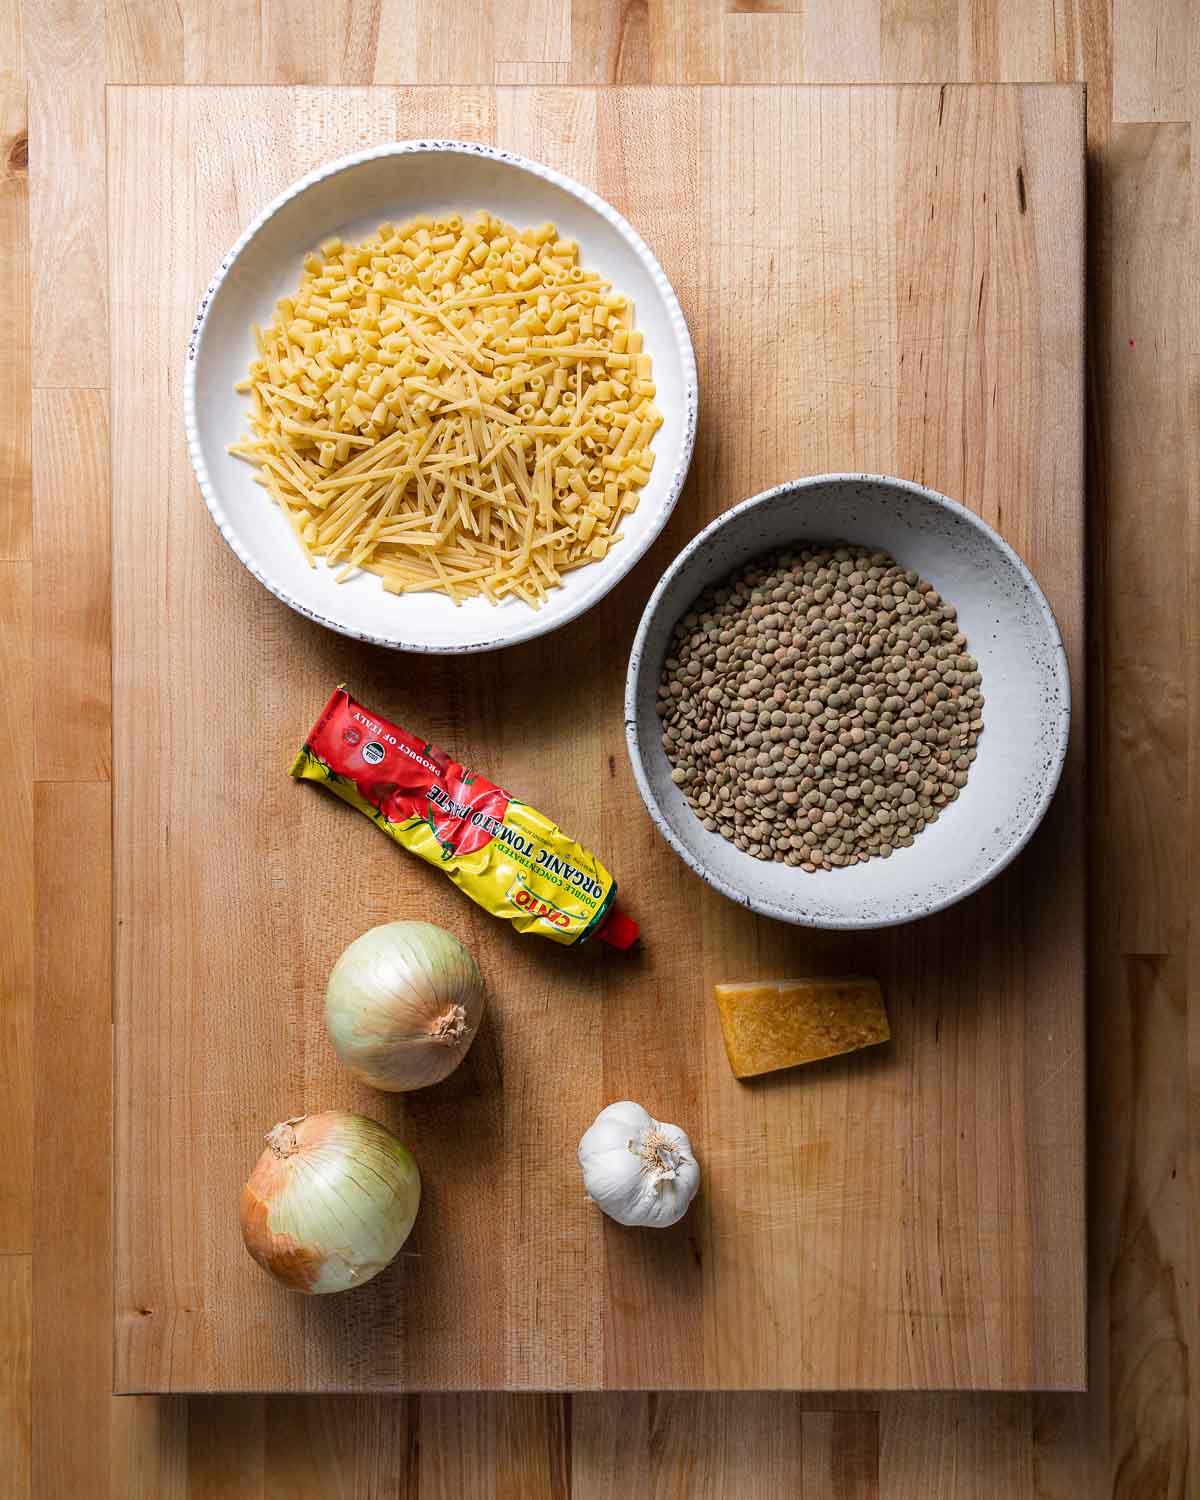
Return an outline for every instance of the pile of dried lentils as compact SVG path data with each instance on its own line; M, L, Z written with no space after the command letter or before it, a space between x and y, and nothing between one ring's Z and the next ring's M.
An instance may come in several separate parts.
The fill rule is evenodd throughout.
M855 545L833 543L781 549L760 557L702 594L677 626L664 664L657 707L673 779L708 830L718 833L752 856L813 870L849 865L908 845L965 786L983 724L979 669L956 622L956 610L927 583L885 554Z

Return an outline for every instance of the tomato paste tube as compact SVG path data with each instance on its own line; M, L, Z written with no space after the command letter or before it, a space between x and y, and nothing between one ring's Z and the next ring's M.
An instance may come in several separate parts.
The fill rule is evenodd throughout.
M616 883L600 862L543 815L453 759L435 746L367 711L341 687L335 690L291 768L292 777L319 782L372 819L398 844L439 868L475 902L523 932L537 933L565 946L595 937L624 950L637 940L639 927L615 905Z

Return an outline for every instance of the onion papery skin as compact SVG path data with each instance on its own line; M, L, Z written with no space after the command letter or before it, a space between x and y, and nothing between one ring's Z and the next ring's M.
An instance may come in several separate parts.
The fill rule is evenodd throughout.
M281 1122L267 1135L268 1144L241 1193L240 1214L244 1243L255 1260L284 1286L305 1293L319 1294L347 1290L370 1280L389 1264L409 1236L420 1204L420 1175L414 1158L389 1129L368 1118L343 1111L331 1111Z
M369 930L347 947L334 966L326 989L325 1016L327 1030L340 1062L358 1079L385 1092L407 1092L441 1082L459 1065L472 1043L484 1012L484 982L469 952L454 936L432 923L411 921L390 923Z

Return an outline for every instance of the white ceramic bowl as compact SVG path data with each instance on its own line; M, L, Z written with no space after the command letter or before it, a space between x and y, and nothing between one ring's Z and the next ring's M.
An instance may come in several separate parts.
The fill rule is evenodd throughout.
M918 484L879 476L838 474L801 479L760 494L722 514L693 540L667 570L646 607L630 657L625 707L627 741L637 784L654 822L680 857L714 889L766 916L818 928L871 928L898 924L939 911L981 887L1009 863L1029 839L1052 798L1064 763L1070 720L1070 684L1066 658L1051 608L1025 564L1004 540L964 507ZM890 857L816 873L753 858L702 825L672 781L655 709L657 685L674 627L701 591L754 556L781 544L832 539L869 543L927 579L958 611L959 620L982 675L984 729L967 785L936 821Z
M593 192L542 165L484 145L444 141L402 141L364 151L324 166L300 180L265 209L224 259L201 303L188 350L183 393L189 452L205 500L226 541L251 574L293 609L345 635L397 649L431 652L470 652L514 644L559 627L596 603L636 563L662 529L676 502L690 464L698 410L697 372L691 341L677 298L653 254L625 219ZM385 220L400 221L417 213L471 212L481 207L521 227L552 220L564 236L579 241L581 261L631 298L653 366L664 423L655 439L656 463L635 512L624 521L623 539L607 559L573 572L539 611L513 599L495 607L478 598L457 606L438 594L388 595L374 575L362 573L338 585L331 569L309 569L282 513L253 480L255 469L225 452L247 429L248 401L232 390L254 358L251 324L269 322L277 301L298 287L304 254L335 233L351 242L372 232Z

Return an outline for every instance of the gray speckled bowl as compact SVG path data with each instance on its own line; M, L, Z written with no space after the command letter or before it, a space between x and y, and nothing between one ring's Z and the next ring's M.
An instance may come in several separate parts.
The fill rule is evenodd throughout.
M882 476L837 474L802 479L762 493L723 513L688 545L663 576L646 608L631 653L625 699L626 738L639 790L656 825L681 858L715 889L765 916L812 927L852 929L895 925L939 911L980 888L1014 858L1040 822L1057 786L1066 751L1070 718L1070 685L1066 658L1052 610L1027 567L1002 538L962 506L918 484ZM834 539L870 543L917 572L955 605L971 651L979 661L986 706L978 756L961 796L905 850L843 869L808 873L782 864L757 860L703 827L671 780L655 708L657 684L674 626L701 591L759 553L785 543Z

